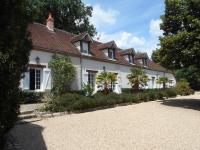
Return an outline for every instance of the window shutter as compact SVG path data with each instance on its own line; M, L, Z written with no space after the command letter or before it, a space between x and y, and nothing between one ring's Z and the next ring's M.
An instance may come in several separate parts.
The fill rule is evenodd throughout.
M24 74L23 83L23 90L29 90L30 80L29 72L25 72Z
M51 70L47 68L44 68L43 73L44 73L43 80L43 89L46 90L51 90L52 86L52 79L51 74Z

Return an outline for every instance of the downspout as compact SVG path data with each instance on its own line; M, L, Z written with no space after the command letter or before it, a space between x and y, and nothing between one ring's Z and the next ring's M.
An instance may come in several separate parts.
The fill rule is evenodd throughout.
M81 86L81 90L83 90L83 79L82 75L83 71L82 60L82 54L80 57L80 74Z

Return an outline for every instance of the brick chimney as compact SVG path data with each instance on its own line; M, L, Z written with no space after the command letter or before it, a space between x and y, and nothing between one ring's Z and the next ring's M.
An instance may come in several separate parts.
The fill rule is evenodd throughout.
M54 20L50 12L48 18L46 21L46 25L49 30L54 31Z

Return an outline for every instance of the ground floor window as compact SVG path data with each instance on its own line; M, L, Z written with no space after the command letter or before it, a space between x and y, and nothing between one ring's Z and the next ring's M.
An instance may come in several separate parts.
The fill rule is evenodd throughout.
M152 81L151 85L152 83L152 88L154 88L155 78L156 77L152 77L151 83Z
M91 87L93 88L94 91L95 85L96 71L87 71L88 73L88 84L92 86Z
M41 89L41 69L32 69L31 67L30 72L30 81L29 84L30 82L29 88L30 86L30 90L37 90Z

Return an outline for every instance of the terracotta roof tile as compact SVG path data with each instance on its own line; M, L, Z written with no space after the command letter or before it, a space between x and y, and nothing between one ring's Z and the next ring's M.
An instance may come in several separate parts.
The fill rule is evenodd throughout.
M132 54L136 53L135 52L133 48L129 48L129 49L122 50L120 51L121 55Z
M72 41L75 41L80 40L85 37L86 33L81 34L77 35L61 30L55 28L55 30L53 31L48 30L46 26L38 23L34 23L29 25L28 30L31 34L32 42L35 49L43 50L47 50L51 52L59 52L74 55L81 57L81 56L86 58L91 59L113 63L115 63L128 66L139 67L144 67L136 60L139 58L148 58L147 54L143 53L144 54L137 54L135 55L136 59L135 61L135 65L131 65L123 56L122 54L125 53L133 51L135 49L131 49L123 50L117 47L114 41L103 43L96 41L91 42L91 52L92 56L83 56L75 46L74 46ZM115 48L116 50L116 60L114 61L109 59L101 50L101 49L105 49L103 48ZM169 72L168 70L148 59L148 69L160 71Z

